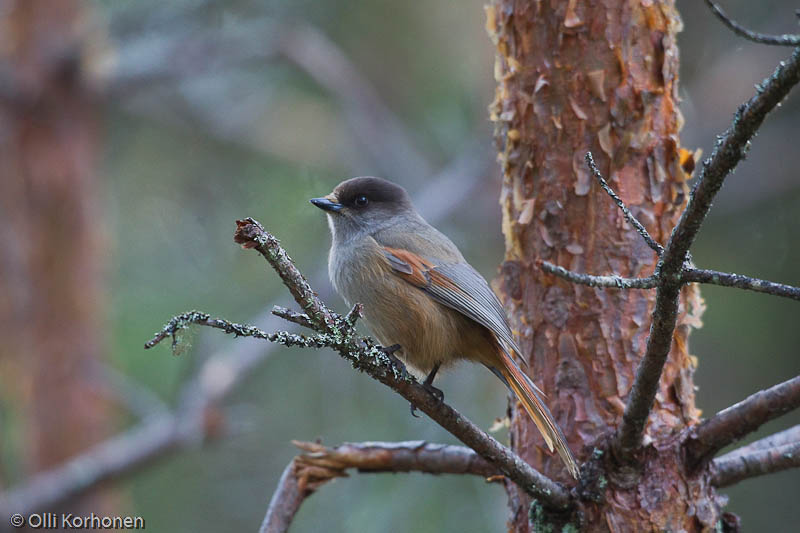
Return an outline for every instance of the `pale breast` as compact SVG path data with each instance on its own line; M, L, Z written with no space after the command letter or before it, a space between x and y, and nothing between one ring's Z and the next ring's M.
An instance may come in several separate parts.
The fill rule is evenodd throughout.
M338 250L332 250L329 263L331 280L338 293L351 305L357 302L364 304L365 322L378 341L385 346L400 344L403 350L397 354L405 361L423 372L427 372L436 364L447 365L459 356L457 351L465 334L464 328L470 323L468 319L435 301L422 290L410 284L394 274L379 245L373 239L369 238L356 245L348 246L345 254Z

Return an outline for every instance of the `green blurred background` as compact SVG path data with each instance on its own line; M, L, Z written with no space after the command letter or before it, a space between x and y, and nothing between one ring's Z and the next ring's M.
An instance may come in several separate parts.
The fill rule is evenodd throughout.
M455 203L445 195L425 195L421 210L458 244L480 272L492 279L503 254L497 201L500 185L486 108L493 95L493 49L484 31L483 1L295 0L204 2L141 0L89 2L97 23L106 27L116 70L105 109L102 165L110 263L108 302L110 359L114 367L173 403L184 381L206 357L242 343L215 331L195 331L183 356L173 357L166 346L145 353L141 344L174 313L195 308L245 323L274 303L289 305L289 297L262 259L232 243L233 220L252 215L274 232L321 293L330 294L324 268L329 240L324 218L306 199L326 193L345 176L377 174L395 179L418 196L433 174L466 172L481 181L469 191L470 203ZM257 528L283 468L298 451L288 441L320 439L331 446L345 441L422 439L452 443L455 439L426 418L409 417L408 404L328 351L275 349L224 404L232 435L149 466L124 482L123 501L131 514L142 515L151 531L249 531ZM799 285L800 168L800 98L794 93L766 123L748 157L724 187L693 251L696 264ZM359 475L327 485L304 504L292 529L297 532L404 531L505 531L506 509L503 487L465 476ZM705 327L691 335L691 352L699 357L698 404L707 416L755 391L800 373L800 309L795 302L730 289L705 287ZM789 50L756 45L731 35L699 2L677 1L686 27L679 37L682 67L683 146L710 151L716 134L727 128L733 111ZM798 470L743 482L730 490L729 510L739 514L747 531L788 531L800 521ZM504 413L506 395L491 374L465 364L440 380L450 402L484 428ZM349 75L337 81L314 79L291 52L272 50L292 29L310 27L330 39L371 88ZM775 34L795 29L794 1L725 1L728 11L752 27ZM384 121L387 110L416 157L388 152L392 124ZM799 422L798 415L767 424L760 437ZM330 64L331 58L311 52L308 59ZM376 95L379 108L359 109ZM338 311L346 310L340 299L329 296ZM166 57L161 74L148 76ZM5 472L19 471L5 458ZM378 125L379 135L364 130Z

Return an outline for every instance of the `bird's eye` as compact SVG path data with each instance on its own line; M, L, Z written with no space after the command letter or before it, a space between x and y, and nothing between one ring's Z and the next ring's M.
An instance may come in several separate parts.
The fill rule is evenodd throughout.
M354 204L359 207L363 207L365 206L369 203L368 199L365 195L361 195L357 197L356 197L354 201Z

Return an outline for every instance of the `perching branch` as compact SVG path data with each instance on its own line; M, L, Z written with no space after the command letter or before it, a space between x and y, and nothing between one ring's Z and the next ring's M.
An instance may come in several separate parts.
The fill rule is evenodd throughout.
M773 35L765 34L753 31L746 28L732 19L714 2L710 0L704 0L707 5L718 19L736 34L747 39L761 44L785 46L800 46L800 35L785 34L781 35Z
M733 443L759 428L763 424L788 412L800 407L800 375L794 378L752 395L740 402L719 412L711 418L693 428L684 445L686 453L686 463L690 470L694 470L702 466L724 447Z
M736 112L732 125L720 138L710 158L705 160L689 201L667 243L658 270L659 282L646 351L637 370L620 427L617 432L615 447L624 456L628 455L640 445L645 426L654 401L663 368L670 350L676 325L682 276L689 249L695 239L716 195L726 178L745 155L750 141L769 112L784 99L789 92L800 80L800 47L786 61L781 63L770 78L761 85L754 96Z
M290 524L303 501L325 483L339 477L348 477L347 470L354 469L362 473L399 472L420 472L434 474L473 474L489 478L497 475L499 471L468 447L429 443L422 441L403 442L379 442L347 443L334 448L328 448L320 444L305 442L293 442L306 452L294 458L284 471L271 500L265 517L260 529L260 533L283 533L288 531Z
M313 337L302 337L308 346L324 345L332 348L359 370L390 387L495 466L502 473L544 504L554 508L567 508L570 502L569 492L562 486L535 470L513 452L448 405L441 401L407 372L400 362L386 353L370 339L356 335L352 323L328 309L315 293L275 238L253 219L237 221L235 240L246 248L253 248L263 255L279 275L299 305L305 309L318 334ZM275 342L301 344L299 340L281 335L271 339L269 335L252 328L210 318L203 314L185 313L172 319L147 346L151 346L189 324L187 318L198 317L192 322L202 325L211 325L237 335L247 334Z
M712 483L718 487L726 487L737 483L743 480L792 468L800 468L800 441L792 443L754 451L744 454L727 454L713 461L713 474Z

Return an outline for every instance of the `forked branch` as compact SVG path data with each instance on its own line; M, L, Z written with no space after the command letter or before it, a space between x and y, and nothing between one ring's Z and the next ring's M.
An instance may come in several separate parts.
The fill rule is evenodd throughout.
M625 456L639 447L647 420L654 401L662 371L670 350L676 324L682 278L688 252L695 239L716 195L726 178L745 155L750 141L768 113L784 99L789 92L800 80L800 47L786 61L781 63L770 78L761 85L756 94L736 112L731 126L720 138L710 158L705 160L689 201L667 243L658 270L659 282L646 351L638 368L625 410L622 423L617 432L615 447Z
M665 362L670 351L678 314L680 290L688 282L700 282L740 288L800 300L800 288L734 274L697 269L691 265L689 251L711 206L713 200L725 180L744 156L752 139L768 113L780 103L800 80L800 48L797 48L787 61L782 61L771 77L757 87L757 93L737 110L730 128L720 136L711 157L705 160L687 205L664 248L655 241L603 178L590 153L586 154L586 161L595 178L618 206L627 220L661 258L652 276L641 278L625 278L617 276L594 276L570 271L551 263L540 261L539 266L545 271L571 282L596 287L627 289L657 289L655 306L645 352L639 365L627 402L622 422L616 432L614 447L623 459L630 456L640 445L649 414L652 408Z

